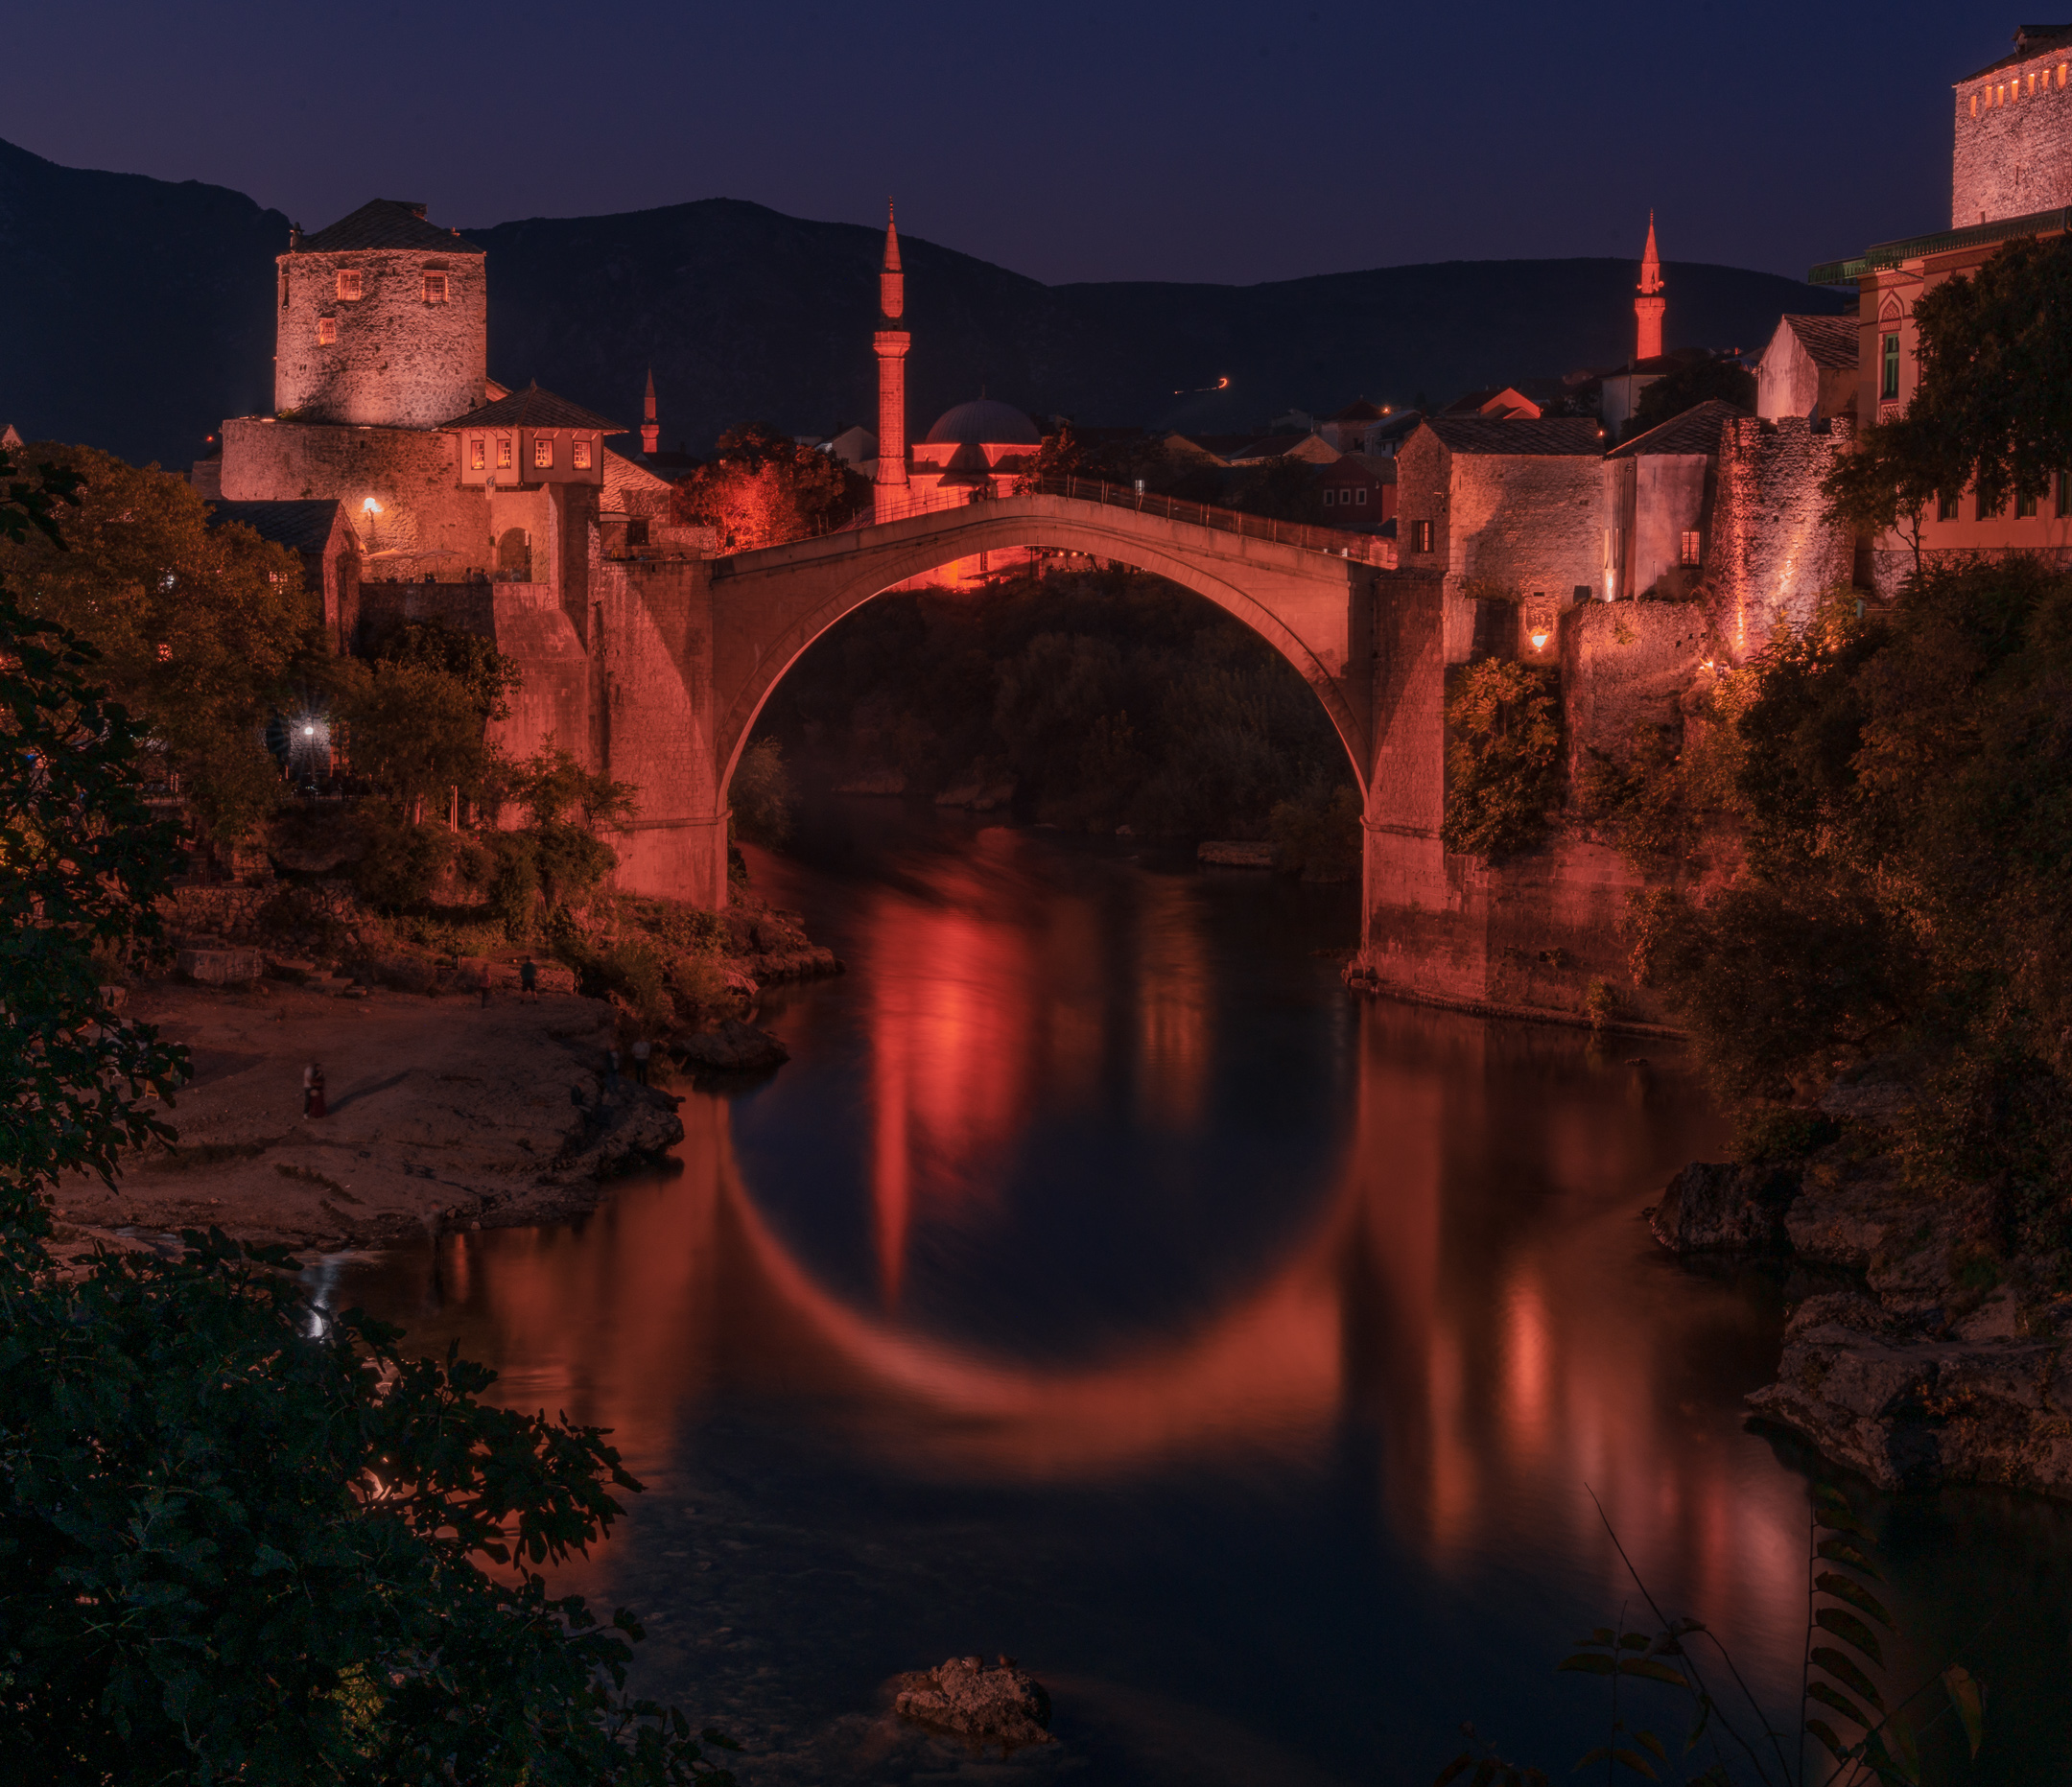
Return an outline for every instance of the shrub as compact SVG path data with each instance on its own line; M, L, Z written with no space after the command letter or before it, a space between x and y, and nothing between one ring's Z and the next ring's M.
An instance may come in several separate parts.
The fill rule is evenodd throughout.
M1532 849L1543 839L1563 790L1562 741L1558 691L1554 673L1507 661L1487 658L1467 667L1456 678L1447 704L1448 787L1441 837L1447 850L1493 861Z
M753 740L742 753L727 788L734 835L768 846L781 845L790 835L796 794L779 742L771 738Z
M1801 1159L1833 1141L1841 1135L1841 1124L1820 1111L1801 1107L1770 1106L1753 1106L1739 1115L1731 1148L1735 1161L1754 1164Z
M1360 874L1362 851L1361 806L1357 789L1343 783L1334 788L1314 783L1295 798L1276 804L1269 816L1268 834L1274 844L1276 868L1317 882L1346 881Z

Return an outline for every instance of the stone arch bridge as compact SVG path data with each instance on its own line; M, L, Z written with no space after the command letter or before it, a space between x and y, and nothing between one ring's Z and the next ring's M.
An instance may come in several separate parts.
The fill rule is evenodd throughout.
M638 815L613 836L622 888L720 905L726 902L727 784L758 714L782 678L817 637L867 600L940 565L1011 548L1045 548L1131 566L1193 591L1246 623L1299 671L1332 719L1361 791L1365 824L1361 958L1383 985L1443 1001L1546 1013L1580 1007L1579 971L1615 958L1615 900L1553 928L1564 935L1530 952L1495 943L1502 878L1443 851L1445 665L1474 632L1472 613L1449 627L1441 577L1371 563L1363 536L1285 528L1190 506L1037 493L941 508L762 550L710 559L604 559L592 554L586 606L566 612L539 586L515 586L497 605L497 644L527 670L505 740L523 751L553 731L565 744L585 738L590 761L640 788ZM1557 985L1506 987L1498 967L1513 956L1555 965Z

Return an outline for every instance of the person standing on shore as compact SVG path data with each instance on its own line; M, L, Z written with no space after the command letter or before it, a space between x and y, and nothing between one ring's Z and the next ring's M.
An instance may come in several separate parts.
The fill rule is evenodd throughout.
M314 1061L306 1066L303 1078L304 1100L303 1105L304 1119L320 1118L326 1116L323 1070L319 1063Z
M648 1083L648 1076L651 1044L648 1038L642 1037L635 1040L631 1046L631 1052L635 1081L645 1088Z
M487 1009L490 1003L492 981L490 968L485 961L482 970L480 987L482 1009Z
M522 961L520 969L520 985L522 997L530 1002L537 1003L537 968L529 953Z

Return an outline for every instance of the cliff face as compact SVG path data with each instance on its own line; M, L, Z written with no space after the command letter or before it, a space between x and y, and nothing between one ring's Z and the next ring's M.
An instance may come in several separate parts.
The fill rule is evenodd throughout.
M902 237L913 350L908 364L910 429L979 392L1091 424L1160 424L1212 432L1250 430L1290 404L1328 412L1363 391L1377 401L1443 400L1472 385L1621 362L1631 350L1633 264L1613 259L1451 263L1346 272L1249 287L1127 282L1051 287L914 237ZM532 379L603 414L633 422L648 365L654 368L665 445L703 452L723 428L760 418L789 432L828 434L875 415L874 321L882 228L801 221L742 200L708 200L634 214L509 223L462 232L488 252L490 373L507 384ZM177 468L202 454L221 418L271 408L275 256L287 247L289 219L224 188L62 167L0 142L0 329L34 350L9 356L0 412L27 436L79 440ZM1674 267L1669 345L1755 343L1782 312L1833 308L1832 295L1774 275L1690 263Z

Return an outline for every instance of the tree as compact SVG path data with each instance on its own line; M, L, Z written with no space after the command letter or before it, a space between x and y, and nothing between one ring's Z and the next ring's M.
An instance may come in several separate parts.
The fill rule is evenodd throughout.
M289 672L317 619L299 558L239 526L209 527L207 506L184 480L151 468L139 470L91 448L52 446L35 449L53 465L79 479L80 513L66 525L64 551L37 531L0 546L0 573L17 589L25 611L65 626L99 651L97 674L129 711L146 718L170 768L180 773L196 817L205 834L225 844L247 831L279 800L281 780L262 743L262 728L286 690Z
M410 811L420 800L442 806L454 786L472 798L480 792L491 771L491 759L485 745L479 693L459 677L415 660L341 667L343 689L339 707L346 722L351 765Z
M1903 414L1861 430L1855 452L1837 464L1823 484L1831 516L1868 530L1905 528L1912 537L1919 570L1921 518L1930 500L1973 486L1984 513L1997 513L2011 495L2040 498L2072 459L2072 238L2023 239L2008 243L1973 272L1949 278L1919 298L1914 311L1919 379Z
M1564 788L1559 698L1552 672L1498 659L1484 659L1464 669L1449 694L1446 714L1448 779L1442 839L1447 850L1493 860L1532 849L1543 838Z
M473 706L484 721L509 718L508 695L523 684L524 672L517 663L499 651L489 640L435 620L405 624L386 640L376 655L380 660L440 672L461 683Z
M1720 399L1753 414L1756 399L1755 378L1731 355L1703 358L1647 385L1641 391L1635 412L1622 434L1630 439L1705 402Z
M395 1328L311 1305L286 1255L190 1233L184 1256L99 1255L77 1280L54 1270L42 1194L66 1171L117 1172L125 1144L171 1133L146 1104L184 1076L183 1055L111 1011L96 990L96 950L156 948L154 901L172 872L172 838L141 802L139 727L89 679L93 648L0 595L0 1684L11 1771L65 1787L109 1781L322 1783L671 1783L726 1781L682 1716L622 1691L637 1621L623 1611L601 1628L577 1597L550 1597L538 1570L600 1538L622 1511L612 1492L638 1490L599 1429L492 1408L480 1399L495 1375L451 1355L442 1363L407 1356ZM55 465L0 498L0 534L20 545L34 529L61 551L52 506L67 486Z
M676 484L671 507L678 519L712 527L718 531L722 552L747 551L804 536L821 526L843 522L871 496L869 483L829 454L806 447L764 424L753 423L720 435L715 459Z

